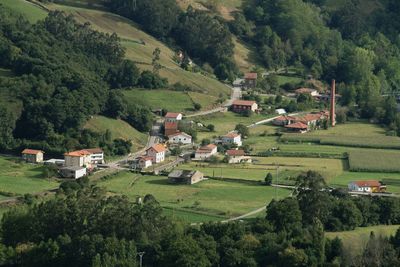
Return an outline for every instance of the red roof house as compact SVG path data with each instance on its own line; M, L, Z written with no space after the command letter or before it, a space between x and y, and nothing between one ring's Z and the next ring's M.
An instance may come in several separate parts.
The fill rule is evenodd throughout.
M232 105L231 107L232 111L239 113L240 113L246 110L256 111L258 108L258 106L256 102L255 101L241 100L235 100Z

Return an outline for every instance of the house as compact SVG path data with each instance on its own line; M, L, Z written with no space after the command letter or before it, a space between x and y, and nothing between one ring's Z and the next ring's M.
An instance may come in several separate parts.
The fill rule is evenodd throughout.
M67 178L79 179L87 174L86 169L85 167L75 166L71 166L69 167L64 167L60 169L60 173L62 177Z
M250 110L254 112L258 109L258 105L255 101L241 100L235 100L232 105L231 107L232 111L239 113L242 113L243 111Z
M179 132L178 129L178 123L176 122L165 122L164 125L164 134L165 136L169 136L175 134Z
M245 80L243 79L235 79L237 80L233 81L232 85L234 86L232 87L241 87L245 82Z
M44 152L40 150L30 149L24 149L22 152L22 157L24 161L31 163L39 163L43 162Z
M198 171L182 170L173 170L168 176L168 180L170 183L179 184L194 184L203 180L204 178L204 174Z
M192 136L189 135L183 132L179 132L168 136L169 142L175 144L191 144L192 142Z
M300 122L307 125L309 130L313 129L314 128L319 127L320 122L327 117L323 114L319 113L311 113L303 116L297 117L295 118L294 122Z
M89 149L84 149L87 151L92 154L90 156L91 160L91 163L96 165L97 164L104 164L104 153L102 149L98 148L93 148Z
M316 89L306 88L300 88L295 90L296 95L305 94L309 94L313 97L319 97L320 94L319 93Z
M181 120L182 120L183 115L180 113L176 113L168 112L165 116L165 122L177 122Z
M293 123L296 119L295 117L283 115L276 118L272 121L273 124L277 126L283 126L288 125Z
M309 127L305 124L301 122L297 122L287 125L283 126L290 132L301 133L304 133L308 131Z
M354 181L348 184L348 187L349 191L356 192L363 192L374 193L385 192L387 187L380 182L375 180L367 180L365 181Z
M227 150L226 154L228 157L228 163L232 164L243 163L251 163L251 158L245 155L245 151L243 150Z
M166 150L163 144L156 144L146 150L146 156L152 159L152 163L159 163L164 161L165 159L165 154Z
M203 146L196 150L195 155L195 159L198 160L203 160L211 157L212 156L217 154L217 146L213 144L208 144L210 145Z
M285 109L281 108L282 109L277 109L275 110L275 114L282 115L287 113Z
M152 158L150 157L145 156L141 156L141 157L136 158L131 166L134 169L145 169L152 166Z
M65 164L66 167L85 167L91 169L92 167L91 158L91 154L89 151L85 150L77 150L79 151L75 151L69 152L64 154Z
M222 144L235 144L239 147L242 146L241 136L242 135L235 132L232 132L222 137Z
M257 84L257 73L246 73L245 76L245 87L249 89L250 88L256 88Z

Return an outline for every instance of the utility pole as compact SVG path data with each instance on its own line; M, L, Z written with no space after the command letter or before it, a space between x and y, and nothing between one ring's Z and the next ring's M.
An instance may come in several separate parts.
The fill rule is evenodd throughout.
M277 201L277 197L278 183L279 169L279 163L276 168L276 180L275 185L276 183L275 190L275 198Z
M140 258L140 262L139 266L142 267L142 259L145 253L146 252L138 252L138 254Z

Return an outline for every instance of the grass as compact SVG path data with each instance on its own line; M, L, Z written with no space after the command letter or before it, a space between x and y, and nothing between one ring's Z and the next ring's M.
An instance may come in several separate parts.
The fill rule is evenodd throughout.
M127 123L125 121L113 119L102 116L95 116L89 120L84 127L93 131L103 133L108 129L111 133L112 139L116 139L119 138L132 141L134 145L133 148L134 150L138 150L146 145L147 141L147 135L138 131Z
M376 236L380 236L379 235L387 237L391 235L394 235L399 227L399 225L376 225L378 226L364 227L360 227L355 229L351 231L337 232L329 232L325 233L325 236L331 239L337 237L341 239L344 245L344 248L347 249L353 253L353 256L361 254L370 237L370 232L374 232Z
M19 159L13 158L0 157L0 167L1 171L0 176L0 191L14 194L18 195L22 195L28 193L34 193L39 192L58 187L58 183L50 179L46 179L42 178L43 167L39 165L28 164L19 162Z
M349 166L351 171L361 171L384 172L400 172L400 152L396 151L381 151L377 150L372 153L364 153L361 151L353 151L349 153Z
M43 19L47 16L47 12L39 7L26 1L22 0L2 0L0 4L1 4L24 16L27 18L29 22L34 23L39 20Z
M278 82L279 86L283 85L287 83L295 83L295 84L299 83L303 81L303 79L299 77L289 76L281 75L277 75Z
M109 180L100 182L99 185L107 188L110 192L127 195L129 198L134 199L138 196L143 196L147 194L153 194L162 206L177 209L181 211L191 212L198 214L213 216L232 217L246 213L263 206L270 202L274 197L276 192L278 197L283 197L289 195L289 191L285 190L276 190L268 186L254 185L242 183L211 180L204 181L194 185L173 185L169 184L166 176L144 176L133 174L128 172L124 172ZM179 213L175 215L179 216Z

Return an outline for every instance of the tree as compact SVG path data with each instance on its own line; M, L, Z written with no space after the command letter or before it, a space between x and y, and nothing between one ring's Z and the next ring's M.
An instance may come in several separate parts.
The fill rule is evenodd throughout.
M249 136L249 131L248 127L242 124L237 124L235 127L235 131L237 131L240 135L241 133L242 137L246 137Z
M210 132L214 132L215 130L215 126L213 124L209 124L208 126L207 124L207 128Z
M197 103L194 103L194 109L197 111L201 109L202 108L201 104Z
M158 75L161 68L162 67L160 63L159 64L161 51L157 46L153 52L152 63L153 69L153 73Z
M271 185L273 181L273 177L271 173L268 173L265 178L265 184L267 185Z
M294 232L299 230L302 225L302 213L300 210L299 204L297 200L293 198L287 198L278 201L274 199L267 207L267 212L266 219L275 227L276 231L284 231L290 235Z

